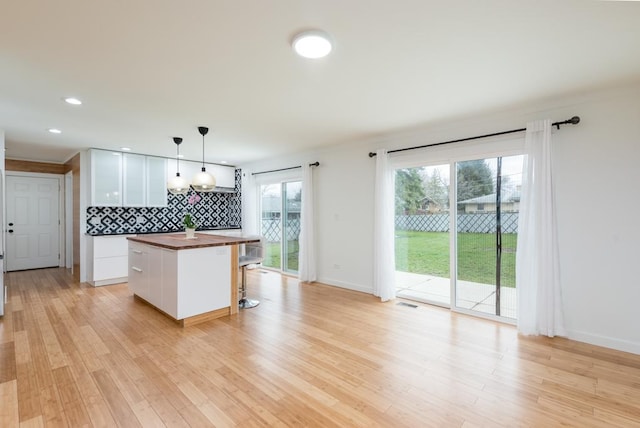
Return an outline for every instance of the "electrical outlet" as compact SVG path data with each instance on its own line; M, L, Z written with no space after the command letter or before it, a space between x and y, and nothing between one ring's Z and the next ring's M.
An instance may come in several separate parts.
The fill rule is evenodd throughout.
M95 217L91 218L90 222L93 226L97 226L101 224L101 218L99 217Z
M142 224L146 222L146 220L144 216L137 216L136 222L138 223L136 224Z

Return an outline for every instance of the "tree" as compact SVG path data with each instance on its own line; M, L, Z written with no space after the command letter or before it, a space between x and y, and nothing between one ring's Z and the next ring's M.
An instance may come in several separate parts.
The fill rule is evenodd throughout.
M395 200L396 214L415 214L420 207L426 195L420 168L411 168L407 169L400 169L396 171L395 182Z
M426 178L424 187L425 189L426 197L445 210L448 206L449 190L448 185L442 178L439 169L434 169L431 175Z
M481 196L492 194L494 190L493 173L488 164L483 160L473 160L458 163L457 178L457 200L462 201Z

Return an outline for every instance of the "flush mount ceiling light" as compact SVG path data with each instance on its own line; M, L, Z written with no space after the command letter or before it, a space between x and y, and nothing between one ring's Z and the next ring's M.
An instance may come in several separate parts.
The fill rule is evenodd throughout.
M194 190L201 192L211 192L214 190L216 183L214 176L206 172L205 166L204 145L204 138L207 133L209 129L206 127L198 127L198 131L202 136L202 167L201 172L197 173L194 177L191 184Z
M189 185L188 181L184 178L180 176L179 167L179 158L181 157L179 153L179 146L182 142L182 138L178 137L174 137L173 140L176 145L177 149L176 164L177 162L177 171L175 176L170 178L167 184L168 191L173 194L184 194L188 193L189 189Z
M67 97L62 99L68 104L75 105L81 105L82 103L82 101L74 97Z
M297 54L305 58L314 59L325 57L332 51L332 44L328 34L319 30L311 30L309 31L305 31L298 34L292 39L292 47Z

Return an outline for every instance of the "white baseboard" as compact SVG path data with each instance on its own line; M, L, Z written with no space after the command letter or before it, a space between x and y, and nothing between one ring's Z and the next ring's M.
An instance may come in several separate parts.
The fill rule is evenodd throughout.
M358 285L326 278L318 278L317 282L328 285L346 289L354 291L362 292L368 294L373 294L373 290L370 288Z
M619 339L578 331L568 331L568 336L570 339L595 345L640 355L640 343Z
M128 277L123 277L119 278L112 278L104 280L94 281L88 281L92 286L97 287L101 286L108 285L123 283L128 282Z

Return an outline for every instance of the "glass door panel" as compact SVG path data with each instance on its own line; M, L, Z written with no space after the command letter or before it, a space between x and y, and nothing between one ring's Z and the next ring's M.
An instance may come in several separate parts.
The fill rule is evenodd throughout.
M275 184L261 185L260 189L261 201L261 234L265 240L265 256L263 262L263 266L279 269L281 268L281 244L282 228L281 224L282 210L281 184Z
M520 188L522 176L522 156L512 156L457 162L456 167L457 190L456 241L456 263L457 273L455 289L455 307L510 318L516 318L515 261L518 216L520 200Z
M450 306L450 271L449 196L449 164L442 165L395 170L395 243L396 265L396 293L398 297L446 306Z
M300 181L294 182L282 182L260 186L261 204L261 233L265 240L265 258L262 265L291 273L297 273L298 269L299 242L302 186Z
M301 196L302 190L300 181L295 182L289 182L283 183L283 187L285 198L283 221L283 240L284 245L283 252L283 262L282 270L286 272L291 272L296 273L298 269L299 241L301 213Z

